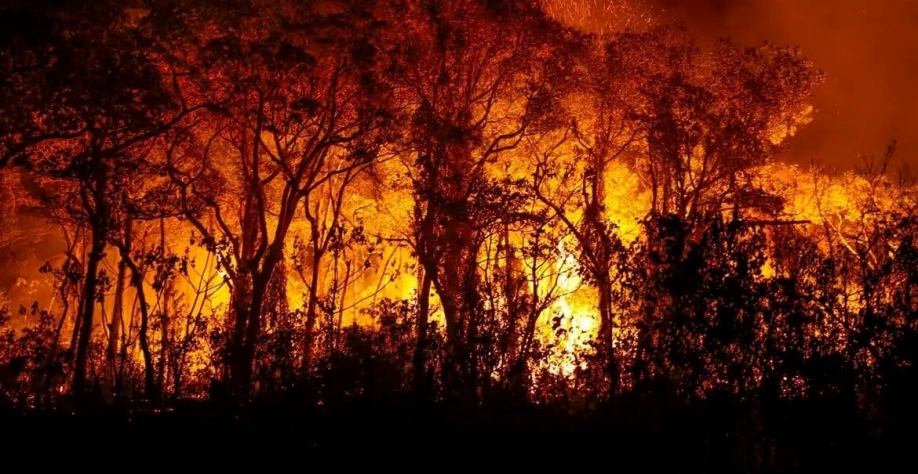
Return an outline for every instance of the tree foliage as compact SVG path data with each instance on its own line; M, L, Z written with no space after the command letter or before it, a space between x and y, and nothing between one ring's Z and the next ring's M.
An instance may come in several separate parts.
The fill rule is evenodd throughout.
M54 299L0 313L0 365L4 399L24 404L56 404L75 395L124 400L205 397L243 401L292 393L322 406L346 406L352 398L406 396L472 407L522 402L586 412L655 401L696 406L727 399L771 433L778 429L765 414L786 404L828 401L850 413L873 414L903 406L915 361L915 186L878 165L842 176L804 172L772 162L813 110L807 105L822 76L797 50L770 45L745 49L724 41L699 46L681 29L666 26L592 36L560 25L532 2L436 1L152 1L132 10L107 2L52 7L44 2L7 2L0 20L0 169L4 182L0 245L25 239L21 218L42 218L67 250L41 267Z

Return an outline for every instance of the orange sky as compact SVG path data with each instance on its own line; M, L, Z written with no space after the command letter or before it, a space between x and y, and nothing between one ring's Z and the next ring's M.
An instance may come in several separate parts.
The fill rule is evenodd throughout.
M882 155L889 140L898 139L897 158L918 167L918 0L651 0L657 7L685 22L693 33L708 38L728 36L743 44L755 45L767 40L775 44L799 46L827 75L827 83L819 89L816 104L818 111L816 119L793 143L789 155L794 162L807 163L813 158L823 164L847 167L859 163L858 154Z

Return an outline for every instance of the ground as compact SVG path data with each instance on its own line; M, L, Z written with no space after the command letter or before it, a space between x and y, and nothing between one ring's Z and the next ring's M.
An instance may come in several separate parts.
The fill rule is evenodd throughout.
M180 404L167 409L139 408L111 408L79 414L6 412L1 421L7 452L29 452L39 456L44 445L54 453L79 453L101 462L105 453L117 460L126 454L175 467L202 463L207 466L230 464L319 466L310 462L333 461L343 468L364 466L437 469L466 464L483 470L497 465L530 466L542 470L552 465L566 469L607 464L624 472L810 472L895 465L910 451L898 449L900 440L862 438L855 421L839 424L823 419L818 409L799 411L784 409L785 423L764 436L742 423L744 417L736 411L711 407L648 409L643 415L630 407L577 417L531 407L465 410L403 402L355 400L332 409L298 407L291 404L263 404L242 409L203 403ZM70 457L58 455L53 461L67 463ZM771 457L763 456L770 445Z

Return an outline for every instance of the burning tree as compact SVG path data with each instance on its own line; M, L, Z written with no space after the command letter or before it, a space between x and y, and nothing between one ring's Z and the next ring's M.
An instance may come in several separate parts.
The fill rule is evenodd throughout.
M820 172L810 175L771 162L795 130L809 121L811 93L822 76L793 48L695 45L682 30L667 27L588 34L562 25L530 1L211 1L154 0L139 10L122 11L111 2L53 8L40 3L12 2L0 20L0 167L16 166L22 180L3 177L2 199L22 196L24 183L68 243L64 265L42 267L57 283L50 292L63 301L61 313L23 306L21 316L0 310L0 364L4 394L41 390L22 382L33 372L53 382L64 370L37 372L57 349L72 306L78 306L70 344L74 394L97 385L126 397L136 382L148 398L203 396L207 382L229 383L236 397L303 387L320 402L415 389L424 399L457 399L472 405L509 398L590 408L595 400L670 396L685 402L720 396L772 409L789 399L817 400L844 392L850 404L901 403L915 366L916 302L915 185L892 180L882 167L841 176ZM622 4L582 1L554 14L576 23L576 14ZM19 212L10 205L0 213L0 227L18 226ZM10 27L8 19L42 25L34 36ZM398 266L400 287L386 292Z
M167 151L168 168L182 203L185 218L194 226L209 251L216 254L232 290L232 319L228 357L229 377L238 393L248 393L255 355L271 286L278 285L282 295L287 291L282 268L291 231L298 222L306 221L312 253L304 335L300 349L305 366L309 361L318 309L321 260L328 249L328 237L337 230L340 211L327 215L316 215L314 205L325 197L324 190L332 187L338 195L377 158L389 120L389 92L373 75L384 56L374 47L373 30L360 7L328 3L324 5L254 4L202 20L198 9L189 5L182 15L194 22L188 29L201 34L194 50L171 56L179 73L178 90L185 101L208 104L207 112L195 116L187 133L178 137Z
M511 182L497 173L525 137L538 132L537 125L550 108L550 90L547 58L552 51L546 38L538 34L538 27L547 27L540 13L510 1L505 8L491 9L476 2L408 2L395 10L410 20L398 38L402 57L394 79L409 99L412 119L407 138L407 158L415 197L414 234L411 239L421 267L419 335L425 334L431 285L443 306L448 345L443 377L448 391L467 400L475 399L477 389L491 377L481 371L487 321L483 320L482 271L483 245L495 231L526 218L522 212L523 196L512 190ZM414 363L417 370L425 363L420 348Z
M688 220L735 204L743 208L769 207L760 192L752 187L750 172L770 160L798 127L808 122L813 89L823 78L797 50L766 45L758 48L740 48L726 41L718 42L707 50L699 49L681 30L665 27L642 34L624 34L609 44L608 53L612 77L627 77L624 93L632 98L626 111L646 141L646 158L638 167L652 193L652 209L660 215L672 214Z
M52 44L36 51L36 56L45 58L45 63L36 65L30 73L13 72L13 80L31 102L20 103L19 107L31 119L17 122L26 130L13 132L18 144L6 148L28 171L43 178L45 186L45 198L69 216L74 226L88 230L89 238L75 333L79 335L71 344L70 351L74 358L73 389L77 393L86 389L87 366L97 306L103 299L100 280L105 275L100 267L109 240L124 217L125 199L134 183L135 173L155 138L165 132L183 111L164 88L157 66L145 52L148 39L123 10L102 2L89 6L40 11L54 12Z

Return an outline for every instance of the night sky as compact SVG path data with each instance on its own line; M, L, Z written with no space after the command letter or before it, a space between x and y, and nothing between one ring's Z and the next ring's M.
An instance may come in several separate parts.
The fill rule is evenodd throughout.
M898 139L897 159L918 167L918 0L652 0L656 7L681 20L698 36L709 39L726 36L742 44L757 45L766 40L774 44L798 46L827 76L827 82L817 90L817 118L792 143L788 155L792 161L804 164L814 160L822 164L849 167L861 162L857 154L882 155L889 140Z

